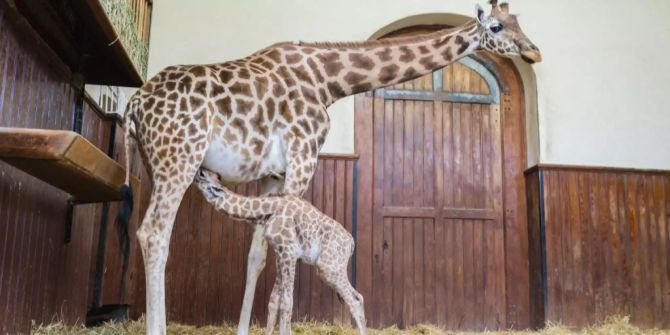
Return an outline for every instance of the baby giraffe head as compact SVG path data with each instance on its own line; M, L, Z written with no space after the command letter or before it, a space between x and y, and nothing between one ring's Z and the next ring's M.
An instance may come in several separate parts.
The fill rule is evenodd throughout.
M490 3L492 7L490 15L486 16L482 7L478 4L476 7L476 19L479 26L481 48L496 54L502 55L508 57L515 56L519 56L527 62L531 64L542 61L542 57L540 51L529 39L523 32L518 23L517 16L509 13L509 4L503 3L498 6L498 0L491 0Z
M196 175L194 179L195 183L202 192L205 198L209 201L213 201L218 198L225 197L227 193L226 190L221 188L221 183L218 175L211 171L201 168Z

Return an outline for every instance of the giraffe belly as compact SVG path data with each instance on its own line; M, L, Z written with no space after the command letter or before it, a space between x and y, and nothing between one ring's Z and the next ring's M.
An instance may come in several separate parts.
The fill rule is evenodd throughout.
M307 264L310 265L315 265L321 253L321 246L315 243L310 245L305 248L304 249L300 258Z
M223 181L234 183L243 183L259 179L269 175L282 175L285 173L286 163L280 140L271 141L266 149L268 152L260 156L246 158L239 149L237 150L223 139L214 139L210 144L205 156L202 166L207 169L219 174ZM257 167L254 169L248 169L253 166Z
M280 136L276 135L270 137L270 142L265 150L267 154L264 153L265 158L261 160L260 173L264 176L271 175L283 178L285 175L287 165L282 142Z

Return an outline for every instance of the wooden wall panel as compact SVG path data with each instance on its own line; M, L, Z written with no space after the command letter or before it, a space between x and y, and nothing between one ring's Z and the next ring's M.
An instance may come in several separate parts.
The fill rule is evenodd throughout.
M0 161L0 333L28 332L31 322L48 323L59 317L68 323L81 322L92 305L95 277L99 231L104 212L104 204L79 205L74 208L69 242L65 242L66 230L67 194ZM115 121L99 114L97 106L86 99L80 100L81 92L70 84L72 76L41 40L28 24L3 4L0 8L0 126L73 130L77 104L81 106L81 134L100 149L107 153Z
M61 307L56 303L59 293L57 284L61 277L60 264L64 256L63 237L67 195L60 191L0 161L0 333L15 331L27 331L31 321L47 322ZM31 127L55 129L72 129L72 112L75 101L75 93L64 76L52 71L43 63L34 49L22 42L21 36L2 7L0 7L0 126ZM70 316L66 308L63 315Z
M547 270L540 281L533 280L532 299L541 303L544 307L537 315L545 315L547 321L561 321L566 325L579 327L603 320L609 315L630 315L632 322L644 327L669 328L670 320L666 317L670 312L670 257L668 237L670 210L670 172L579 167L541 166L528 174L530 231L531 259L531 278L538 276L537 271ZM543 248L545 256L539 260L532 261ZM541 326L543 320L535 319L536 326Z
M529 227L528 226L529 242L529 251L528 255L529 263L529 273L530 283L529 292L531 301L530 306L530 326L535 329L543 328L545 320L545 308L544 303L546 300L546 288L543 281L546 275L546 271L544 259L545 255L546 242L544 238L544 226L540 219L544 212L544 208L539 196L542 192L540 178L538 169L527 173L526 177L527 203Z
M57 298L60 294L57 284L62 276L60 265L64 258L63 237L67 195L60 191L0 161L0 333L11 331L26 331L32 319L38 322L46 322L58 311ZM72 129L72 112L75 101L75 93L64 76L53 72L42 62L34 50L22 42L21 36L4 11L4 7L0 7L0 126L31 127L55 129ZM65 307L64 316L70 316L69 310Z
M253 231L252 226L243 222L235 221L217 212L205 201L197 188L192 186L187 192L179 210L173 231L166 273L167 311L169 321L199 325L229 322L237 323L239 316L245 284L247 257ZM320 157L315 174L305 197L324 213L337 220L351 232L353 222L352 209L353 203L355 158L327 157ZM348 312L331 289L321 282L314 268L300 263L296 275L294 310L294 319L304 318L348 323L350 319ZM275 276L274 253L270 250L265 270L259 278L253 310L253 318L258 322L265 322L268 302ZM132 315L138 317L144 312L145 302L143 265L139 253L135 257L133 273L135 288ZM240 194L255 195L259 192L256 182L245 185L237 186L234 190ZM140 218L146 208L142 204L134 216ZM149 195L143 181L142 199ZM107 269L117 275L119 270ZM132 246L137 249L137 243Z

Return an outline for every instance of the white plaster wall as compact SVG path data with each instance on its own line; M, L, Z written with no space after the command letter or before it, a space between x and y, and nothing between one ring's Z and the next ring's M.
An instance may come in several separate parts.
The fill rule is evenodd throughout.
M526 32L543 52L544 62L533 66L538 92L527 99L530 104L537 103L538 113L528 117L529 162L670 169L670 112L665 104L670 91L670 21L666 18L670 9L670 0L565 0L559 1L511 0L511 10L522 14L520 21ZM241 57L277 41L290 40L364 40L386 25L412 15L448 12L473 16L475 0L280 0L160 0L154 2L149 69L149 76L170 64L220 62ZM332 129L323 151L332 152L353 152L353 100L345 99L330 107ZM526 79L533 80L532 71L523 71Z

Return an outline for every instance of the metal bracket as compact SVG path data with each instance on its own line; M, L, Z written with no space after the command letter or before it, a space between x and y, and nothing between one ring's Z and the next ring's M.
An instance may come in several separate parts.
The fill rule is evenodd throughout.
M358 224L357 220L358 210L358 160L353 160L353 177L352 184L353 182L352 207L352 236L354 240L355 247L358 243L358 238L357 234ZM357 273L356 252L354 252L352 262L351 260L352 268L352 286L356 289L357 280L356 282Z
M64 239L64 243L67 244L71 241L72 228L73 222L73 215L74 207L76 204L71 197L67 202L66 214L65 227Z

